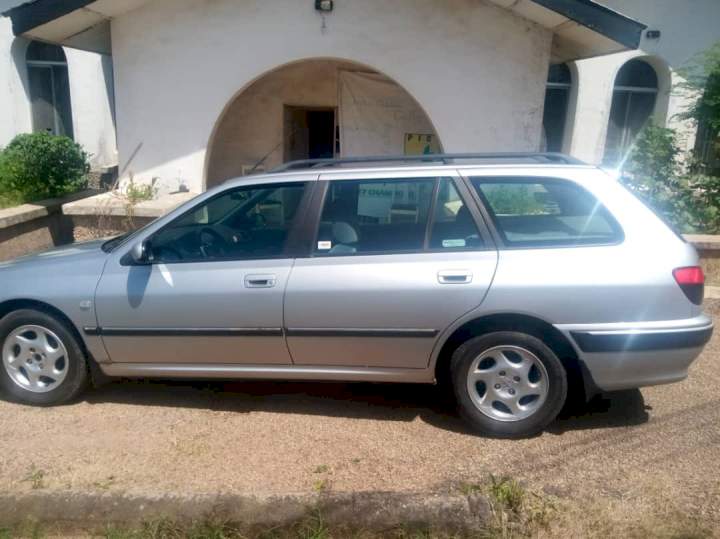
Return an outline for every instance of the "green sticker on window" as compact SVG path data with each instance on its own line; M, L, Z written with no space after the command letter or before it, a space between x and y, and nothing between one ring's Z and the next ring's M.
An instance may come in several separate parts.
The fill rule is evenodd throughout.
M450 248L465 247L466 245L466 240L464 239L446 239L442 241L442 246L445 248Z

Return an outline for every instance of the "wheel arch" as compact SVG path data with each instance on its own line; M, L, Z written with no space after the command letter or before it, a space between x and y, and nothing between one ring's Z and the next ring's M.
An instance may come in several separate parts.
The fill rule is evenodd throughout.
M0 305L0 319L15 311L23 309L31 309L40 311L56 318L67 327L76 339L87 359L94 361L78 328L66 314L58 308L46 302L32 299L20 299L5 300Z
M454 330L443 343L437 356L434 367L435 378L440 383L450 381L450 361L455 350L464 342L471 338L497 331L516 331L529 334L538 338L551 348L561 361L568 377L569 398L586 400L598 391L587 368L572 344L566 336L546 320L531 315L515 313L495 313L468 320Z

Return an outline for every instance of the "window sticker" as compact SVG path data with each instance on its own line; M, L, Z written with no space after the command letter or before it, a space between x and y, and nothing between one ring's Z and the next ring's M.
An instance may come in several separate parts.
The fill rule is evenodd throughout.
M318 241L318 242L317 246L318 250L328 250L332 248L332 242L330 241Z
M466 240L464 239L445 239L441 241L444 248L450 248L465 247L466 245Z

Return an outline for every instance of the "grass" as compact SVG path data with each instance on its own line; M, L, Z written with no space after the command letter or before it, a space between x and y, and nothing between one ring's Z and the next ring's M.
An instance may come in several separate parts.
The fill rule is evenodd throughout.
M31 488L34 490L42 489L45 488L44 478L45 478L46 473L43 469L39 469L33 464L32 464L26 476L22 480L23 482L27 482L31 483Z

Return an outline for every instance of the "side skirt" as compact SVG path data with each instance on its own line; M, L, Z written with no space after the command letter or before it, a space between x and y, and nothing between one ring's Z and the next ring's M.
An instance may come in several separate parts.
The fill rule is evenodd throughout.
M434 372L429 369L413 369L346 367L284 366L217 364L180 364L132 363L104 363L98 365L104 374L111 377L148 378L218 379L302 380L315 381L348 381L410 383L435 383Z

